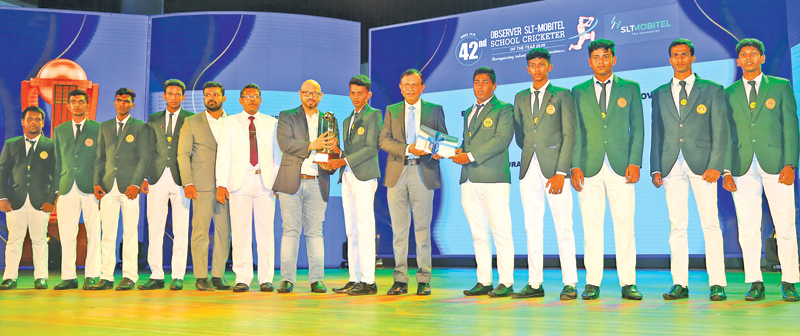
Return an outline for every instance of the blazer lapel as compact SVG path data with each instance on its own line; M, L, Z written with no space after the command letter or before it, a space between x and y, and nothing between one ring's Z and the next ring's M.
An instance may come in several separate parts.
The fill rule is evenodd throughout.
M752 114L752 120L756 120L756 119L765 105L765 102L767 98L771 85L766 74L762 74L762 81L759 88L756 100L756 106Z
M618 104L618 100L620 96L620 92L621 88L619 82L619 76L614 75L612 82L612 87L609 99L607 102L606 120L609 116L612 110L619 108ZM629 104L632 102L627 102L625 103ZM599 109L599 103L598 106L598 111Z
M588 83L587 91L586 93L587 97L592 103L588 104L590 107L590 115L595 116L595 118L600 118L600 120L604 120L601 114L595 86L594 81L594 76ZM584 114L584 118L587 116Z
M695 106L696 103L701 91L704 90L704 85L699 76L695 75L695 82L690 94L687 98L687 103L685 109L681 112L680 116L681 116L680 120L685 121L686 119L696 107Z
M529 87L528 89L524 91L522 99L522 103L520 107L519 106L520 110L523 115L524 120L529 122L535 126L531 108L531 104L532 94Z
M213 142L215 147L216 147L217 143L216 139L214 136L207 119L208 116L206 111L202 111L204 112L200 112L203 114L201 118L199 118L199 123L200 123L202 127L200 132L203 132L205 137L209 138Z
M667 84L666 88L660 91L660 102L657 102L662 106L666 106L666 108L661 108L665 111L661 114L666 114L671 116L674 120L679 121L680 119L679 112L676 107L672 92L672 79ZM694 92L694 90L691 91Z
M752 118L752 113L749 113L749 108L747 98L747 94L744 89L744 86L742 78L734 83L732 91L734 92L733 97L737 104L740 105L738 109L733 107L734 114L738 110L745 112ZM735 93L739 91L739 94Z
M307 122L305 113L304 108L300 107L295 115L296 123L300 125L302 130L304 130L300 133L302 134L302 138L306 141L312 141L312 139L309 139L308 130L308 122Z

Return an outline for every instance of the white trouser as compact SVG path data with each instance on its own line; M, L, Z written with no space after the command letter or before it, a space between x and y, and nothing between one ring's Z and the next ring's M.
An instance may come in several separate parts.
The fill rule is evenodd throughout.
M185 274L188 249L190 199L186 198L182 187L175 183L169 167L167 167L157 183L150 185L147 200L147 215L149 226L148 264L151 270L151 279L164 280L164 274L162 266L163 260L163 246L169 201L172 205L173 253L171 263L172 279L183 279Z
M510 183L474 183L468 181L461 184L462 205L471 229L477 267L477 277L480 284L488 285L492 283L492 246L488 239L490 227L496 249L499 278L499 283L510 287L514 281L513 275L514 267L514 251L509 203Z
M607 196L613 221L614 235L616 246L616 262L620 286L635 285L636 250L635 245L634 228L635 195L634 184L627 184L624 176L617 175L610 166L606 159L600 171L596 176L584 178L585 183L582 191L578 193L584 230L584 260L586 271L586 283L600 287L602 281L604 261L604 220Z
M562 280L564 284L574 285L578 280L577 273L572 213L573 209L572 190L569 184L569 179L565 179L565 183L562 193L557 195L550 194L546 186L547 180L542 173L537 158L534 154L525 177L520 182L520 190L524 213L525 227L527 235L528 263L529 276L528 281L532 286L543 282L543 224L545 212L545 197L549 205L554 221L562 274Z
M95 278L100 276L100 260L101 252L100 239L101 235L100 226L100 219L98 206L99 202L92 193L82 193L74 182L72 188L67 194L59 196L56 204L59 233L61 241L62 253L61 278L65 280L76 279L77 239L80 217L82 211L87 239L87 246L84 275L88 278Z
M255 221L255 232L257 248L258 266L258 284L273 283L275 254L274 239L274 230L275 194L271 190L264 188L261 176L249 170L240 189L230 193L230 209L233 257L233 270L236 275L236 283L242 283L249 286L254 277L253 262L253 224Z
M116 264L116 245L119 223L120 210L122 212L123 230L122 248L121 255L123 264L122 271L123 277L128 278L134 282L138 281L138 233L139 211L139 196L131 200L123 193L119 192L117 184L115 180L111 189L102 198L100 202L100 213L102 226L101 251L101 279L114 282L114 272Z
M669 175L663 178L671 229L669 239L671 254L671 272L674 285L688 286L689 276L688 272L689 264L688 237L687 238L689 188L691 187L696 201L705 243L706 266L709 278L709 285L727 286L725 273L723 239L719 222L717 200L717 183L709 183L703 180L701 175L694 174L690 169L687 163L681 157L675 163L670 171Z
M364 282L370 284L375 284L375 259L376 255L375 244L376 230L374 210L374 198L378 183L376 179L361 181L356 178L351 170L342 173L342 201L344 212L345 226L348 243L348 258L349 282Z
M763 171L755 157L750 167L744 175L734 178L738 191L732 193L737 215L739 239L743 255L745 272L745 282L750 283L763 281L760 266L762 247L762 235L761 231L762 215L762 185L767 198L776 233L778 252L782 273L782 281L790 283L799 283L798 254L795 220L794 185L786 185L778 182L779 174L769 174Z
M5 271L2 279L9 279L16 280L18 276L18 270L23 248L23 244L26 234L29 233L32 243L32 247L34 267L34 279L44 279L48 278L48 259L47 228L49 217L49 213L34 208L31 204L29 197L20 209L11 211L6 214L6 219L9 235L5 253Z

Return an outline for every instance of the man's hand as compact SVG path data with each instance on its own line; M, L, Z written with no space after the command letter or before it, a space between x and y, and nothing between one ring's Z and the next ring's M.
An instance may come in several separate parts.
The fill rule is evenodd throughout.
M8 212L12 211L12 208L9 200L7 199L3 199L5 200L0 200L0 211L8 213Z
M786 185L792 185L794 181L795 173L793 169L789 166L786 166L781 170L778 182Z
M579 168L573 168L571 171L571 183L574 189L579 192L582 191L582 186L584 183L584 175L581 169Z
M216 196L217 201L222 204L226 204L228 199L229 199L229 195L228 191L226 187L220 187L217 187Z
M324 148L331 148L335 138L331 137L328 136L329 132L326 132L321 135L312 142L309 145L309 151L314 150L320 150Z
M346 165L346 161L343 159L332 159L334 160L329 160L329 161L326 166L329 168L326 170L335 170L345 165Z
M41 210L44 212L51 213L54 209L54 205L47 202L46 201L40 209Z
M331 147L334 152L338 154L341 154L341 150L338 145L338 139L337 139L334 137L330 138L333 140L332 147Z
M101 199L105 194L105 192L100 185L95 185L94 188L94 196L95 196L97 200L101 200Z
M148 179L144 179L142 185L141 190L142 194L147 194L149 191L149 184L147 180Z
M130 200L132 200L139 196L138 195L140 190L140 188L134 185L131 185L126 189L125 194Z
M730 192L735 192L738 190L736 185L734 179L731 174L726 174L723 178L723 188L729 191Z
M657 188L659 188L664 184L663 181L661 173L657 172L655 173L654 173L652 177L652 181L653 185Z
M625 175L626 183L631 184L638 182L639 179L640 169L638 166L634 165L629 165L625 171Z
M563 188L565 176L557 173L552 177L548 180L545 187L547 188L549 185L549 193L555 195L561 194L563 190Z
M197 191L196 187L192 184L190 185L186 185L184 188L184 193L186 198L191 199L197 199Z
M463 152L459 153L458 154L459 149L458 151L457 149L457 154L451 158L455 164L464 165L470 163L470 160L468 154Z
M718 180L721 174L721 172L717 170L713 169L708 169L703 173L702 178L703 180L709 183L716 183Z
M427 152L422 150L416 149L415 145L409 145L408 147L408 151L409 153L417 156L421 156L429 154L431 154Z

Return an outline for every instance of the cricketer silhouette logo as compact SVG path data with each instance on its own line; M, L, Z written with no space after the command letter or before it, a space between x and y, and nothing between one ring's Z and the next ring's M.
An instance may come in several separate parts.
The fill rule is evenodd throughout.
M570 44L568 50L581 50L585 42L590 42L594 41L596 37L596 33L594 29L597 25L597 20L592 16L580 16L578 20L577 29L578 35L568 38L571 39L578 39L577 44Z

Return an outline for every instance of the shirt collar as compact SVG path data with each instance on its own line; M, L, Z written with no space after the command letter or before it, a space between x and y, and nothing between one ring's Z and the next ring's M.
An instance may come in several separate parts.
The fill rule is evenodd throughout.
M222 114L219 119L215 119L210 113L208 110L203 111L206 113L206 117L215 120L220 120L228 116L226 112L223 110L222 109Z
M753 79L756 83L756 86L759 86L762 81L763 76L763 72ZM744 84L749 85L748 80L743 77L742 79Z
M73 120L71 120L71 121L73 125L73 126L78 125L84 125L86 122L87 118L85 118L79 123L77 123Z
M127 123L131 117L129 113L122 121L118 120L118 117L117 119L115 115L115 117L116 123L120 123L127 124Z
M33 144L38 143L39 140L41 136L41 133L38 135L33 139L32 140L30 139L25 135L23 135L24 139L27 141L32 141L35 143Z
M491 96L491 97L486 100L482 103L479 103L476 98L476 100L474 104L477 105L484 105L484 106L490 102L494 99L494 95Z
M542 87L538 90L535 89L533 83L532 83L530 87L531 93L535 92L536 91L544 92L548 87L550 84L548 79Z
M612 72L611 76L604 82L611 83L612 83L614 79L614 75ZM599 81L600 81L596 76L591 77L593 78L594 85L600 85L596 83Z
M686 82L687 86L693 86L696 80L696 77L694 73L688 77L682 80ZM678 79L673 77L672 81L672 85L675 86L679 87L680 85L680 81L682 81Z

